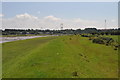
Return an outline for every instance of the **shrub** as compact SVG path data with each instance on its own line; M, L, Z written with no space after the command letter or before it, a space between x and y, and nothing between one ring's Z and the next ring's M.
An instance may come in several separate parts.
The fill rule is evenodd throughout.
M111 38L107 37L99 37L95 39L93 39L93 43L104 44L106 44L106 46L110 45L115 41Z
M93 43L104 44L104 41L102 39L98 38L94 39L93 39L92 43L93 41Z
M72 40L72 38L69 38L69 40Z
M83 37L89 37L89 35L80 35Z
M90 37L89 40L92 40Z
M117 50L117 48L114 48L114 50Z
M107 46L110 44L106 43L106 47Z
M71 74L74 76L78 76L78 73L76 71Z
M100 37L101 39L106 41L108 44L110 41L113 42L115 41L111 38L107 37Z

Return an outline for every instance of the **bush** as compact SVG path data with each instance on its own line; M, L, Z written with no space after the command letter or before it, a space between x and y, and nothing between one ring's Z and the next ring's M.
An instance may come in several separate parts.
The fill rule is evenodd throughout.
M114 48L114 50L117 50L117 48Z
M104 44L106 44L106 46L111 45L112 42L113 44L114 40L112 38L106 37L99 37L95 39L93 39L93 43Z
M89 40L92 40L90 37Z
M108 44L110 41L113 42L115 41L111 38L107 37L100 37L101 39L106 41Z
M101 44L105 44L103 40L99 38L96 38L95 40L94 38L92 42L95 43Z
M89 37L89 35L80 35L83 37Z
M76 71L71 74L74 76L78 76L78 73Z

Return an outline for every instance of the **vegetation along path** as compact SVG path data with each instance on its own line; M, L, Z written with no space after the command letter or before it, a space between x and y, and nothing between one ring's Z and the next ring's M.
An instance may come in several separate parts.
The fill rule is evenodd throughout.
M25 40L17 41L12 42L2 43L3 49L3 78L49 78L116 78L118 75L118 50L114 50L111 46L107 46L93 43L85 37L81 37L80 35L70 35L68 36L56 36L40 38L29 39Z

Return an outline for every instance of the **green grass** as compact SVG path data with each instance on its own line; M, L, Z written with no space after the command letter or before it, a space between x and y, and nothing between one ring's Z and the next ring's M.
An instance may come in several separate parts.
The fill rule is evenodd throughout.
M88 38L81 37L77 35L72 35L68 36L50 37L38 38L25 40L10 42L4 43L2 44L3 50L3 78L114 78L118 77L118 51L113 49L113 47L99 44L95 44L91 42ZM77 72L78 76L73 76L72 72Z

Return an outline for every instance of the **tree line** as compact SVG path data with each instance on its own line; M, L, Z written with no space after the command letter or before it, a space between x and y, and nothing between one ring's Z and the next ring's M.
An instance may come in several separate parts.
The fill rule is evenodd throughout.
M95 35L93 34L104 35L120 35L120 28L116 29L104 29L90 28L84 28L86 29L81 30L83 29L75 29L77 30L71 29L57 30L50 30L48 29L44 30L34 29L36 30L32 29L10 29L0 30L2 31L2 35L23 35L32 34L36 35L43 34L53 35L58 34L89 34L87 33L91 34Z

